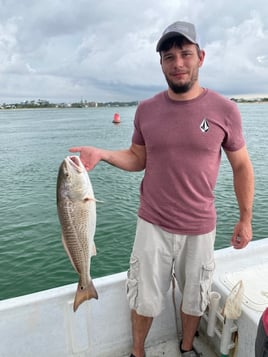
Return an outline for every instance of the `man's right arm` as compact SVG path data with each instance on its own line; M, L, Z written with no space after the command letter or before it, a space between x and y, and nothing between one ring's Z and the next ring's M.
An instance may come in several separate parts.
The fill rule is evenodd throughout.
M87 171L92 170L96 166L99 161L104 161L114 166L123 170L130 171L141 171L145 168L146 162L146 153L145 146L141 145L132 144L129 149L123 150L107 150L94 147L87 146L75 147L70 148L69 151L73 153L80 153L80 158Z

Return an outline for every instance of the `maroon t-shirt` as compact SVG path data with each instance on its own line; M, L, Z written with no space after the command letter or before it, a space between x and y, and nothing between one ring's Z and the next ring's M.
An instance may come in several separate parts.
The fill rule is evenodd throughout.
M194 235L207 233L213 230L216 224L216 215L213 191L215 187L221 156L221 147L230 152L241 149L245 144L242 132L241 116L235 103L210 90L206 89L199 97L186 101L174 101L169 98L166 92L162 92L151 98L140 103L137 109L134 122L135 127L132 139L133 144L146 146L146 165L145 172L140 189L140 205L138 215L145 220L159 226L172 233Z

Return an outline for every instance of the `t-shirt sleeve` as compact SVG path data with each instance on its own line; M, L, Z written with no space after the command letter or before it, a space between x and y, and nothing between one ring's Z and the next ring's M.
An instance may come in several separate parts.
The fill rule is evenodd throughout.
M223 148L228 151L236 151L242 148L245 144L245 140L243 135L242 124L242 120L241 115L236 104L234 103L233 102L226 116L227 126L226 135L222 145Z
M138 107L135 114L134 123L134 129L132 137L132 143L138 145L145 145L145 143L141 130L140 123L139 110L140 112L139 107Z

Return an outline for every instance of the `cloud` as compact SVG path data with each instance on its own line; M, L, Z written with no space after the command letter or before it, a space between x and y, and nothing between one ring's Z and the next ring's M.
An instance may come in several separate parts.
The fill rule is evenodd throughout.
M82 99L103 101L114 100L139 100L167 87L159 63L159 56L155 50L156 42L166 26L177 20L194 21L200 35L202 45L206 52L205 62L200 71L201 84L227 95L250 93L267 93L268 69L268 9L264 0L251 1L246 0L242 4L227 0L212 1L154 0L129 2L124 0L101 0L97 2L85 0L48 0L44 1L26 0L19 2L12 0L2 0L0 18L0 56L1 60L0 73L0 102L12 102L27 99L46 99L52 101L74 101Z
M262 21L259 13L253 11L250 15L239 23L229 27L224 31L224 35L216 39L212 39L207 45L207 66L204 71L208 79L207 81L208 85L213 86L218 90L228 93L234 92L247 93L261 92L263 91L267 93L267 87L265 84L268 78L268 68L265 61L267 51L268 29ZM216 76L213 78L208 76L211 72ZM216 84L215 77L222 81Z

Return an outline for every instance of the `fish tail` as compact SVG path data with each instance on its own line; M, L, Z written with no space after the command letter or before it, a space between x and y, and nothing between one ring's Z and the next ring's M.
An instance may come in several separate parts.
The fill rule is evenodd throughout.
M79 281L77 289L73 306L74 313L83 302L92 298L98 299L98 294L96 290L92 280L89 280L86 286L81 285L81 281Z

